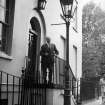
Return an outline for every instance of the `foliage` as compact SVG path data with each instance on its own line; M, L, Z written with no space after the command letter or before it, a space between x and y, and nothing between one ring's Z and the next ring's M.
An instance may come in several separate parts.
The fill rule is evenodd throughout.
M105 68L105 11L104 11L99 7L95 5L95 4L91 2L91 3L85 5L83 9L82 20L82 29L83 39L82 37L83 43L83 51L82 64L83 66L82 65L83 75L85 77L92 77L98 75L102 72L104 72Z

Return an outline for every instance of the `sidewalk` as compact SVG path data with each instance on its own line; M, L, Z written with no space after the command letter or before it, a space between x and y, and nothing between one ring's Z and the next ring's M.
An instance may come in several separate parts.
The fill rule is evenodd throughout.
M102 105L102 102L101 97L98 99L96 99L91 101L83 102L82 105Z

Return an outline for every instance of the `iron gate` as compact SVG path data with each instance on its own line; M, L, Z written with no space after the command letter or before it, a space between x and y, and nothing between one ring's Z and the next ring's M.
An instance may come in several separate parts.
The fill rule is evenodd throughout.
M80 97L81 101L89 100L97 98L100 96L100 89L99 82L98 78L81 78L80 85Z

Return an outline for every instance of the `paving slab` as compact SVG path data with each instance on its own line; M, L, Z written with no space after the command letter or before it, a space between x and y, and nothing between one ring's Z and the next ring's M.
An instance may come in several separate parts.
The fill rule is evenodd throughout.
M82 105L105 105L105 104L102 104L102 98L100 96L98 99L90 100L92 101L83 102Z

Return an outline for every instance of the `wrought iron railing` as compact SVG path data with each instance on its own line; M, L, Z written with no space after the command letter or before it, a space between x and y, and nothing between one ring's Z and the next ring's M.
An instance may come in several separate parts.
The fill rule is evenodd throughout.
M81 101L85 101L90 100L97 98L99 98L101 92L100 83L99 85L99 80L98 79L93 77L94 78L81 78L81 82L80 80L81 83L80 88L81 86L80 93L80 97Z
M55 57L54 69L53 76L53 82L54 84L59 86L64 87L64 82L65 76L64 78L65 65L65 60L62 59L58 57Z
M42 78L43 80L42 76L41 63L39 64L39 68L35 73L36 76L35 81L37 81L37 83L43 85L47 87L45 88L57 88L61 89L59 88L64 89L65 87L65 67L66 61L65 60L60 58L57 56L55 56L54 68L53 73L52 80L52 84L44 84ZM72 94L77 101L78 99L78 95L79 87L78 82L75 77L72 71L70 69L70 81ZM49 71L48 73L47 71L47 81L48 79Z
M35 71L35 75L34 73L33 75L27 72L27 70L23 72L22 73L21 77L15 76L2 71L0 71L0 104L3 105L35 105L46 105L46 88L59 88L64 89L65 87L64 77L65 65L65 60L62 59L56 56L55 59L53 74L52 79L52 83L54 84L44 84L42 81L41 69ZM71 88L72 94L74 97L74 98L78 100L78 83L75 78L71 70L70 72L71 82Z
M65 64L65 60L62 59L56 56L54 56L54 62L55 60L52 74L52 82L51 80L52 84L48 84L48 79L49 71L47 68L47 74L46 78L47 82L46 86L52 88L56 87L57 89L57 87L60 88L64 88L64 76ZM41 63L39 63L39 68L38 69L33 72L35 73L29 73L31 70L28 69L28 63L29 65L28 61L29 62L28 58L26 59L27 61L26 62L27 66L26 64L26 69L24 74L27 75L28 73L28 77L32 76L32 74L34 79L38 84L42 84L45 85L43 81L43 77L42 79L43 76L41 67Z
M30 78L25 79L24 77L20 77L12 75L2 71L0 71L0 105L46 105L46 88L37 84L32 81L30 81Z

